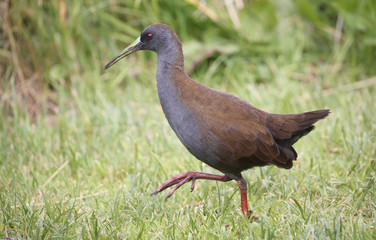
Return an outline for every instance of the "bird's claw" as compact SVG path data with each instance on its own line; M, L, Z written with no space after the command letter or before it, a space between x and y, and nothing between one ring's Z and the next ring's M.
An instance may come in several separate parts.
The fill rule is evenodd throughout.
M247 214L247 218L250 222L257 221L260 219L258 217L254 215L252 210L249 210Z
M194 176L192 179L191 191L192 193L195 187L195 183L196 179Z
M185 172L187 173L180 174L173 177L168 180L160 186L159 186L157 190L152 193L152 195L154 195L174 185L176 185L170 192L166 197L166 199L172 196L175 191L184 184L192 180L193 182L192 181L191 191L195 190L194 189L196 177L190 172Z
M193 191L195 187L195 183L197 179L204 179L220 181L225 182L232 180L232 179L225 175L217 175L205 173L197 172L192 172L190 171L174 176L168 180L158 187L158 189L151 194L154 195L172 186L176 185L169 193L166 197L166 199L172 196L175 191L184 184L190 181L192 181L191 189L191 193Z

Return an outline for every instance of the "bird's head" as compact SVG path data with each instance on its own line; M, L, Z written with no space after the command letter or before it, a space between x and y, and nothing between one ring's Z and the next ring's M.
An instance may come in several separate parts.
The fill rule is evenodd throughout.
M181 46L180 41L172 28L167 25L158 23L150 26L143 30L140 36L132 43L120 52L107 63L104 68L105 70L107 69L123 58L139 50L150 50L155 52L158 54L163 51L169 48L168 44L175 42Z

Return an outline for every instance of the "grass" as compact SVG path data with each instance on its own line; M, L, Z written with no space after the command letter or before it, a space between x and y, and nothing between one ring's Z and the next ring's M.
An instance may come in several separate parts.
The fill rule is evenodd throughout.
M3 30L0 72L3 76L0 95L0 238L41 239L61 238L66 239L334 239L376 239L376 139L374 46L375 30L368 25L376 15L371 1L358 1L358 5L347 5L339 0L329 6L320 1L286 1L254 1L238 12L241 28L237 28L234 18L224 5L209 2L200 9L196 1L141 1L120 3L64 1L47 3L40 1L26 4L22 1L14 2L9 10L10 29L3 20ZM219 173L189 155L169 127L159 104L155 80L156 60L155 53L138 52L103 73L103 66L117 51L135 38L144 27L156 21L172 24L185 45L186 65L192 78L211 87L234 94L267 112L294 113L323 108L330 108L333 114L316 124L317 129L295 144L300 158L289 171L270 166L248 170L243 175L248 182L249 205L260 220L250 224L241 214L239 192L235 182L220 183L208 181L198 181L192 194L189 185L183 186L168 201L163 200L167 192L154 196L149 194L172 175L190 170ZM343 17L343 30L336 26L338 16ZM25 87L25 82L33 82L32 87ZM30 112L35 101L40 105ZM62 14L65 3L68 15ZM338 41L333 35L342 33ZM358 14L366 9L370 14Z

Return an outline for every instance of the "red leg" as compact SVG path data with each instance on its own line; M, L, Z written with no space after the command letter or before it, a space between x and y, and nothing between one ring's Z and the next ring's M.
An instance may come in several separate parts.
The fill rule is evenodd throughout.
M241 178L241 179L237 181L237 183L239 187L241 195L241 203L242 211L244 216L251 220L256 220L259 218L255 216L252 216L253 212L248 210L247 195L247 183L244 178Z
M247 199L247 183L244 178L241 178L241 179L237 181L237 183L239 187L241 195L241 205L243 214L245 217L249 217L249 213Z
M152 193L152 195L156 194L174 185L176 185L170 192L167 196L166 198L169 198L179 187L188 182L192 180L191 192L192 191L193 191L195 184L196 179L203 179L221 181L226 182L232 180L232 179L225 175L217 175L205 173L197 172L187 172L175 176L171 178L161 185L156 191Z

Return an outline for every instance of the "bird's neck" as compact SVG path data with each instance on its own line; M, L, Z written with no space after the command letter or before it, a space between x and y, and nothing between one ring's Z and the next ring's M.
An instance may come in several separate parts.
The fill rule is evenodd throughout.
M157 79L157 85L158 93L163 111L172 128L177 132L177 121L174 121L180 116L179 113L183 108L183 104L181 98L181 91L184 91L183 88L187 87L185 83L186 83L187 79L191 79L187 75L184 70L184 59L182 50L181 45L172 45L171 47L166 49L162 52L158 52Z
M184 69L184 58L182 48L180 42L173 42L168 48L164 48L161 52L157 52L158 57L157 70L157 86L160 99L163 105L163 99L172 95L173 95L174 89L178 88L179 80L184 78L184 76L187 76Z
M175 42L171 44L166 48L157 52L158 58L158 70L165 70L170 71L174 69L177 69L184 72L184 57L181 44L180 42Z

